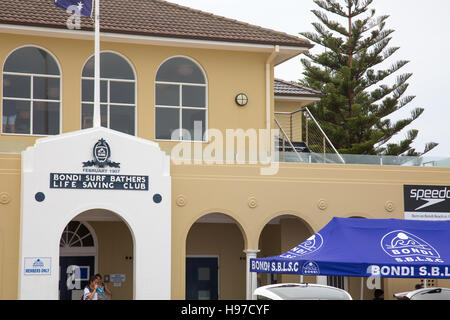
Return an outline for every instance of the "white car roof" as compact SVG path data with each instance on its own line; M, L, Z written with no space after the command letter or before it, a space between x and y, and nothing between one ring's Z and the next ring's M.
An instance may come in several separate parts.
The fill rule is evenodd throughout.
M317 284L299 283L282 283L278 284L275 284L263 286L258 288L254 291L254 295L262 296L273 300L296 299L330 299L330 295L323 294L328 290L329 293L338 293L352 301L352 299L348 292L344 290L335 287ZM284 290L281 288L286 288L288 293L289 288L304 288L305 292L298 296L299 297L286 295L284 297L279 295L280 290L279 289ZM326 289L322 291L322 296L317 296L317 289ZM311 296L308 297L309 290L311 292Z
M403 292L394 294L395 297L400 298L405 298L410 299L414 296L418 294L423 294L431 291L442 290L440 291L450 292L450 290L449 288L437 287L429 287L427 288L423 288L407 292Z

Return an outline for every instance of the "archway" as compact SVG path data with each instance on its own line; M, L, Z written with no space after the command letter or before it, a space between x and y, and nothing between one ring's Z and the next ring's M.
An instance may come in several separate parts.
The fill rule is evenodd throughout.
M186 299L201 300L228 299L245 299L246 295L246 263L244 251L245 245L242 229L234 219L224 214L218 213L212 213L199 218L191 227L186 239Z
M260 234L259 243L259 247L260 251L257 257L265 257L279 255L291 249L306 240L312 235L314 234L313 230L307 222L297 216L290 214L286 214L284 215L280 215L274 218L266 224ZM259 274L257 279L258 283L257 286L279 283L296 282L306 282L315 283L316 281L315 276L302 276L282 274Z
M111 211L102 209L95 209L86 211L78 215L66 225L60 239L60 260L59 299L64 300L79 300L90 276L100 273L103 277L103 281L111 294L98 296L102 299L127 300L133 299L134 283L134 241L130 230L125 221L118 215Z

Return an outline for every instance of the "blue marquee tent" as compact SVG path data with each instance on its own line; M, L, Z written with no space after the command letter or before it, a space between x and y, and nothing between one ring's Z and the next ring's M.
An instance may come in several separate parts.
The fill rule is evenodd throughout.
M250 260L250 271L254 272L311 275L324 275L366 277L375 276L393 278L450 278L450 221L425 221L390 219L372 219L340 218L334 217L324 228L302 243L282 255L262 258L254 258Z

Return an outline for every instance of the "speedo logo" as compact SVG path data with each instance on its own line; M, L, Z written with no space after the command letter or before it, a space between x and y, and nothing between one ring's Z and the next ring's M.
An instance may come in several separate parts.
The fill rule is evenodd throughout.
M427 202L425 203L414 209L414 210L418 210L426 208L445 201L445 200L450 199L450 189L446 187L443 189L419 188L410 190L410 198L417 200L415 201L422 200Z

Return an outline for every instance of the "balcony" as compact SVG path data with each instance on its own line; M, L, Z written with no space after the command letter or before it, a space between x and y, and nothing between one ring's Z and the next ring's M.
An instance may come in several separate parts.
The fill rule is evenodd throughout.
M391 156L369 155L343 154L339 154L341 158L340 158L334 153L316 153L312 152L310 153L302 152L297 154L291 151L279 151L279 162L298 163L325 164L357 165L397 166L416 167L420 166L437 167L450 167L450 157L429 157L425 156L421 157L403 156ZM342 158L344 162L340 159Z

